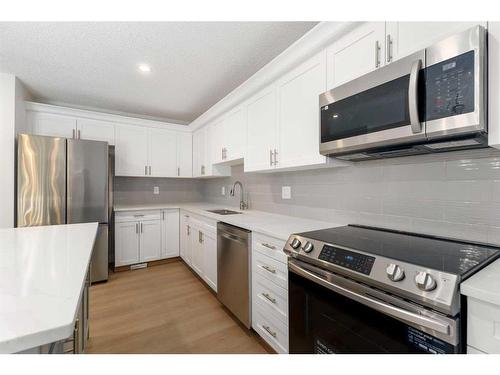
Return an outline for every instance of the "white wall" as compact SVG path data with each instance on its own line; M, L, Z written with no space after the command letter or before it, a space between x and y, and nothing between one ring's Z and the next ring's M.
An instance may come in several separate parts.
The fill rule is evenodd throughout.
M28 96L27 92L19 80L13 75L4 73L0 73L0 174L2 177L0 184L0 228L10 227L14 227L15 193L15 145L16 133L24 131L25 127L25 116L24 101Z

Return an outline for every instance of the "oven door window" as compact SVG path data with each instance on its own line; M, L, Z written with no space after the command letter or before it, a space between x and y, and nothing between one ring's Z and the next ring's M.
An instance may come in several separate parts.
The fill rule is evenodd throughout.
M321 107L321 142L323 143L398 127L410 125L408 100L409 74L357 94Z
M289 271L289 339L290 353L362 353L366 354L387 353L452 353L459 351L457 347L435 338L404 323L329 290Z

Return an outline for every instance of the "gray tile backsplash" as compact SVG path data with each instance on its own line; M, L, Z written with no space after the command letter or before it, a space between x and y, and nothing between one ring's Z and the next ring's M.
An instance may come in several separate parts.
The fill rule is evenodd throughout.
M203 186L201 181L193 179L171 178L153 178L131 177L115 177L114 182L114 204L139 204L162 203L177 203L194 202L203 200L202 194L203 190ZM153 192L154 185L159 187L159 194L154 196Z
M232 167L232 177L202 181L200 196L205 200L225 206L239 206L239 189L234 197L229 197L229 188L236 179L243 183L251 208L264 211L336 222L345 222L365 224L500 244L500 151L492 149L466 151L373 161L358 163L344 168L324 169L266 174L262 173L243 173L243 166ZM292 186L292 200L281 200L281 186ZM226 186L227 196L221 196L221 186Z

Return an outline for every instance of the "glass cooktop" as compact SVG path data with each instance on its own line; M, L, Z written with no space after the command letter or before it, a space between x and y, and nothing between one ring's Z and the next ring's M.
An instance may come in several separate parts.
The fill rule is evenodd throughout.
M493 246L465 242L437 237L381 229L377 228L350 225L346 226L302 233L298 235L343 247L410 263L437 270L459 275L464 279L470 276L500 256L500 248Z

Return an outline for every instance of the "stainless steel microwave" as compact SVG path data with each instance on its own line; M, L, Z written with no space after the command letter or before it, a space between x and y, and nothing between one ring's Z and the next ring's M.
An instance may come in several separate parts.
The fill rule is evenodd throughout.
M359 160L399 156L486 146L487 142L486 100L487 80L486 32L483 27L478 26L447 38L429 47L324 93L319 96L320 118L320 153L348 160Z

